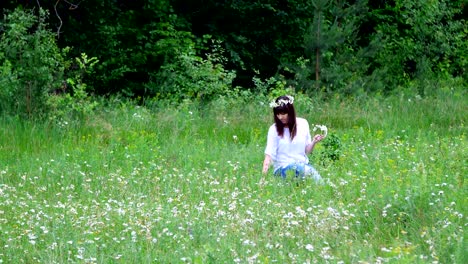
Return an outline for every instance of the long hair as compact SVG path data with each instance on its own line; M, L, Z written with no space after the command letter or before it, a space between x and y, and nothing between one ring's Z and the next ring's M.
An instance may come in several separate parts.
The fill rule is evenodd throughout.
M288 120L287 127L289 128L290 134L290 139L293 140L295 136L297 131L296 126L296 113L294 107L292 103L287 96L279 96L275 101L276 102L277 106L273 108L274 120L276 127L277 132L280 137L283 137L284 133L284 128L286 125L281 122L277 116L279 114L288 114Z

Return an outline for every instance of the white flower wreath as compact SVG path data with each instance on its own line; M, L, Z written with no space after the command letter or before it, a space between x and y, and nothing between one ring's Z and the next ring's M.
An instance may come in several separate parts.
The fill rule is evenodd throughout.
M293 104L294 100L294 97L287 95L286 97L289 99L281 99L276 102L276 100L274 100L269 104L271 108L275 108L281 106L283 106L289 103L289 104Z
M324 125L320 125L318 124L314 126L313 130L314 132L318 130L319 128L321 132L324 137L326 137L328 133L328 128Z

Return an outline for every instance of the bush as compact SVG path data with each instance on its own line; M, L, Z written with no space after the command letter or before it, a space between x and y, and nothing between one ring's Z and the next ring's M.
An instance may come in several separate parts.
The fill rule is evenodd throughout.
M155 95L156 99L169 99L175 102L180 102L187 99L195 99L203 101L209 101L221 95L225 94L231 89L233 80L236 76L234 72L226 70L223 65L224 59L219 43L215 43L212 51L204 58L197 55L197 50L189 43L172 58L166 57L166 62L157 73L151 74L151 81L145 86ZM170 45L171 41L165 45Z
M59 49L56 43L55 34L46 29L46 25L45 21L47 14L44 10L40 9L37 17L30 11L26 11L19 8L5 16L4 20L0 25L2 29L0 40L0 48L3 52L0 55L0 71L2 74L0 77L0 100L1 102L0 109L2 113L12 113L27 117L39 116L47 111L47 99L49 94L59 89L64 83L64 72L67 67L68 63L65 58L68 49Z
M100 61L95 57L88 58L88 57L85 53L81 53L81 57L75 58L78 69L70 72L70 76L67 80L67 86L69 89L63 93L57 94L53 94L48 97L47 103L50 109L49 116L50 119L60 122L67 121L67 119L74 119L78 121L81 121L87 118L95 109L98 105L98 102L87 93L87 84L83 82L84 76L93 72L93 67Z

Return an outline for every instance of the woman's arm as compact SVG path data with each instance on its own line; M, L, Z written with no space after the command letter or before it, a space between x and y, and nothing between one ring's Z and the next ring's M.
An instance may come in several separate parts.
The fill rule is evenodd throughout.
M307 145L306 146L305 150L306 154L310 154L313 150L316 144L321 141L325 138L323 135L317 134L319 135L315 135L311 143Z
M263 164L262 173L265 174L267 173L271 162L271 156L267 154L265 154L265 158L263 162Z

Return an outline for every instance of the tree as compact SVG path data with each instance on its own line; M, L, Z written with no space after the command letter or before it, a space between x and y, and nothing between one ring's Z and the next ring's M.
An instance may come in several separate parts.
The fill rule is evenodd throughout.
M371 19L375 26L370 45L379 50L375 55L373 62L375 71L372 73L385 81L387 89L392 89L399 85L404 85L414 79L425 80L437 77L442 78L450 78L457 75L466 76L468 46L467 42L468 32L466 21L461 17L456 18L462 11L462 1L438 0L429 1L421 0L396 0L387 2L374 9L371 14Z
M340 52L352 52L354 46L357 39L356 35L366 1L358 1L352 5L344 1L322 0L312 0L310 11L311 9L313 19L304 35L304 46L306 62L314 64L315 82L315 88L318 92L322 80L321 73L324 68L329 67L336 61ZM333 56L336 58L327 60L327 65L322 65L324 56L329 57ZM344 46L351 47L345 50Z
M49 30L46 23L47 12L40 8L39 15L35 16L31 10L25 10L18 8L6 15L4 21L0 25L1 32L0 41L0 72L3 72L0 76L0 99L1 103L0 107L3 112L15 113L29 118L40 115L46 111L48 95L61 87L64 82L64 73L68 63L66 60L66 49L60 49L57 45L54 33Z

